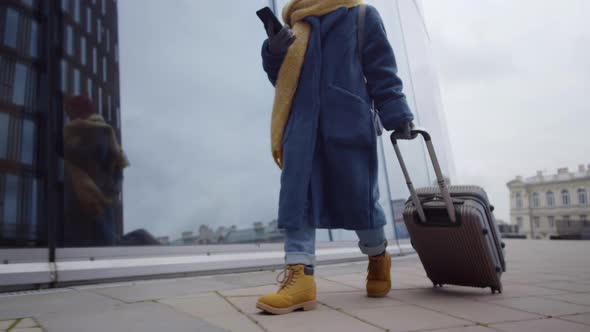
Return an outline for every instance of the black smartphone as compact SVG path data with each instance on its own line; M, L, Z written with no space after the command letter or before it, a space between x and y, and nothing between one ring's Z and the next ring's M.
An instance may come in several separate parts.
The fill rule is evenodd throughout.
M282 28L283 26L273 12L269 7L266 7L261 9L256 12L257 15L264 24L265 30L269 30L268 29L269 24L272 24L273 30L275 34L279 32Z

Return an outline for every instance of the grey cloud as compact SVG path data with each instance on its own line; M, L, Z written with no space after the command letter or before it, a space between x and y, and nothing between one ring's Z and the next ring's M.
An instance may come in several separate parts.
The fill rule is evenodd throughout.
M504 184L517 175L534 175L537 169L546 169L553 172L559 167L568 166L572 168L589 162L590 148L586 134L590 116L587 94L590 74L590 42L590 25L584 14L590 7L586 0L555 1L487 1L453 0L445 1L425 0L424 4L427 23L432 37L433 50L441 78L443 101L449 124L449 130L454 152L459 182L482 184L487 188L497 208L498 218L509 218L508 192Z

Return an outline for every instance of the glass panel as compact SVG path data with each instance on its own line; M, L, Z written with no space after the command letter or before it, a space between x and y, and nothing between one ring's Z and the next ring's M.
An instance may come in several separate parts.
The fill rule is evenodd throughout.
M66 94L68 91L68 64L65 60L61 60L60 64L61 70L60 79L61 85L61 89L62 93Z
M97 31L96 31L98 43L100 44L101 43L102 33L102 29L101 20L99 19L97 19Z
M39 197L39 182L37 179L33 179L32 184L30 202L30 212L29 217L30 215L29 223L32 227L30 228L35 229L35 225L39 224L38 223L38 219Z
M91 34L92 32L92 13L92 9L89 7L87 7L86 10L86 29L87 33Z
M28 70L27 66L19 63L15 64L15 75L13 89L13 103L17 105L23 106L25 103L25 94L27 90L27 78Z
M107 115L109 122L113 118L111 114L112 110L112 102L111 97L112 96L108 95L107 100Z
M6 15L4 35L4 44L9 47L16 48L17 46L18 29L19 21L19 13L15 10L11 8L6 8Z
M86 65L86 58L87 60L86 53L86 39L85 37L81 37L80 42L80 57L81 63L82 65Z
M80 1L82 0L74 0L74 19L76 23L79 23L80 21Z
M78 69L73 69L73 93L74 95L78 95L80 92L80 73Z
M9 114L1 112L0 113L0 159L7 159L7 155L9 140L9 126L10 118Z
M36 6L36 0L21 0L21 4L22 3L26 6L31 7L31 8Z
M92 99L93 94L92 89L93 88L92 79L88 78L87 83L87 95Z
M74 54L74 43L73 30L71 26L67 24L66 29L66 53L71 56L75 55Z
M65 13L69 12L69 0L61 0L61 7L62 11L67 12Z
M21 141L21 162L28 165L32 165L34 160L35 146L35 123L30 120L23 120L22 134Z
M30 43L29 50L30 56L35 58L38 57L39 39L39 25L36 21L32 21L31 24L31 30Z
M15 225L18 221L18 215L19 187L19 177L15 175L6 175L5 179L4 200L4 204L3 225Z
M100 86L98 89L98 110L97 110L99 114L103 115L102 100L102 89Z
M93 55L92 53L93 59L93 73L96 74L97 74L97 50L94 46L93 49Z
M265 0L238 1L231 4L236 8L228 11L228 1L202 3L182 2L182 7L156 1L147 3L140 30L133 14L137 12L137 3L98 1L93 8L90 1L62 0L54 3L67 13L54 18L38 11L7 9L4 21L11 29L0 26L0 44L19 44L19 23L31 38L21 45L22 55L8 49L12 63L7 75L0 75L2 100L19 105L44 105L48 99L57 122L12 108L9 112L22 112L15 116L15 146L8 146L9 115L0 112L0 154L14 158L23 178L13 177L21 184L18 203L12 211L20 218L16 224L39 224L44 218L42 184L56 177L59 183L51 194L58 196L57 228L62 246L129 244L136 240L124 236L143 229L154 237L168 237L168 243L234 243L242 239L279 241L284 237L276 222L281 173L268 157L268 122L275 91L260 66L260 46L266 35L253 13L270 2ZM79 130L87 136L65 143L63 155L37 153L35 144L42 141L37 134L56 132L59 138L46 144L61 142L64 127L72 123L63 113L63 97L87 93L93 101L92 105L81 102L83 110L94 108L113 124L117 138L124 137L122 149L136 162L125 173L125 206L122 202L122 171L95 175L96 165L113 165L114 142L101 131ZM380 203L387 218L386 234L388 238L408 236L400 216L407 193L390 145L385 137L378 149ZM423 40L422 31L414 23L404 23L403 16L414 17L417 13L407 12L394 1L370 1L380 11L399 59L400 74L406 82L419 75L411 63L412 51L421 50L414 40L409 48L403 31L411 31L408 39ZM46 59L41 45L44 25L33 21L29 33L20 16L27 16L26 22L43 14L43 22L57 20L64 33L56 33L55 45L63 45L64 59ZM417 186L433 183L422 147L402 146ZM80 172L85 173L82 183L92 180L106 200L100 200L97 215L84 210L84 193L80 193ZM429 91L408 83L407 95L421 122L436 115L417 112L425 108L419 99ZM326 231L317 232L319 240L356 240L355 232L334 230L331 235ZM231 34L219 33L209 47L188 47L211 39L210 30L233 29ZM178 23L186 27L189 34L178 34L178 24L162 24L164 10ZM42 166L57 158L58 170L47 179L47 170L29 166ZM124 31L125 50L119 62L118 23ZM46 67L58 69L60 81L48 80ZM80 166L81 172L70 165L81 155L88 158L77 159L91 162ZM223 51L225 44L240 49L240 56ZM230 19L221 21L210 13L229 13ZM48 85L34 91L33 73L38 81ZM184 232L193 232L192 242L183 240ZM427 61L422 55L416 55L420 67ZM71 158L63 167L67 153L80 154ZM163 59L169 59L165 66L153 66ZM147 35L154 39L149 43L140 42ZM117 22L116 6L121 6L120 18ZM119 71L128 80L119 82ZM30 62L29 54L39 60ZM152 158L155 149L160 158ZM22 0L28 6L33 0ZM73 141L79 146L66 146ZM7 189L3 176L2 189ZM59 87L64 94L55 93ZM121 119L120 106L125 117ZM55 122L55 128L46 127Z
M106 82L108 81L107 70L107 58L105 57L103 57L102 65L103 77L103 81Z
M588 201L587 195L587 191L584 189L579 189L578 192L578 203L581 205L587 205Z

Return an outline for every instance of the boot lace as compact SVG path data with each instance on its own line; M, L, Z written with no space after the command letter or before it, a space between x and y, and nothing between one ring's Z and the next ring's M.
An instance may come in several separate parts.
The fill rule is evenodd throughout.
M283 289L287 289L293 284L295 280L296 270L288 266L281 272L277 276L276 282L280 284L280 287L279 292L283 290Z

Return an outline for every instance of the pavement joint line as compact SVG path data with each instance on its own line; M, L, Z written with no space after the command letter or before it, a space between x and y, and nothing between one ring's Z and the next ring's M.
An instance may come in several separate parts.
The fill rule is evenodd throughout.
M266 332L271 332L263 326L260 322L250 315L244 312L234 304L231 301L218 291L214 291L215 295L216 294L229 304L236 311L243 316L244 316L263 331Z
M23 319L24 318L18 318L17 320L16 318L12 325L7 328L6 331L7 332L9 332L15 328Z
M585 323L577 321L572 321L565 318L573 316L584 315L582 314L575 314L573 315L572 315L556 317L556 319L567 322L571 323L575 323L587 326L590 326L590 323Z
M352 289L354 290L338 291L332 291L320 292L323 294L328 294L347 293L354 293L359 291L361 289ZM231 298L239 298L250 297L261 296L261 294L245 294L241 295L229 295L226 297ZM274 284L266 284L268 285L256 286L257 287L270 286ZM351 287L353 286L348 286Z
M376 324L370 322L354 315L345 311L342 309L333 307L333 306L327 304L320 301L316 302L332 310L343 314L354 319L369 325L387 332L391 331L390 330Z
M91 293L95 295L110 299L117 302L124 304L132 304L137 303L146 302L146 300L141 301L131 302L125 301L114 297L107 294L105 294L93 291L94 290L84 290L80 291L78 290L74 290L77 292L82 293L86 292Z
M494 302L495 301L489 301L486 303L491 304L497 306L502 307L513 310L520 311L536 315L542 316L547 319L560 317L563 316L567 316L565 315L546 315L541 313L535 312L530 311L518 308L512 307L506 304ZM543 297L537 296L532 296L530 297L523 297L511 298L508 300L513 299L530 298L543 299ZM590 313L590 308L589 306L588 310L581 313L575 313L578 314L585 314ZM554 299L547 299L559 302L566 304L568 302L566 302ZM574 303L570 303L576 305L578 305ZM579 305L577 306L581 306L583 305Z
M549 318L545 317L539 317L539 318L523 320L512 321L498 322L491 323L485 327L488 327L486 328L494 329L498 331L506 332L510 332L505 330L504 330L497 326L494 325L497 325L509 323L513 323L524 322L540 320L554 319L558 320L567 321L557 318L553 317ZM566 322L573 323L574 323L586 326L586 324L576 322L568 321Z
M451 329L459 327L461 328L470 327L475 327L479 326L487 328L492 330L499 331L501 330L495 329L485 324L481 323L478 323L474 324L469 324L453 327L438 327L433 329L429 329L411 330L407 332L434 332L438 331Z
M586 294L584 293L567 293L563 294L547 295L539 296L546 299L558 301L570 304L572 304L580 306L586 306L590 307L590 304L582 304L573 302L568 300L558 299L552 298L551 296L569 295L572 294ZM590 308L589 309L590 311Z
M336 283L340 285L350 287L355 289L354 292L355 292L359 290L363 290L363 288L358 288L354 286L349 285L342 282L329 279L326 278L328 277L319 277L319 276L316 278L331 282ZM354 291L337 291L340 292L352 292ZM333 293L331 292L322 292L325 293Z

